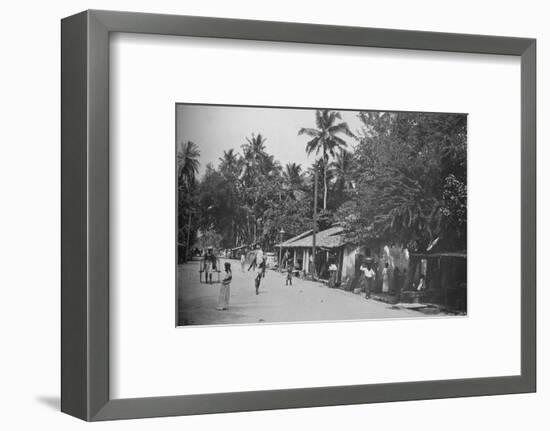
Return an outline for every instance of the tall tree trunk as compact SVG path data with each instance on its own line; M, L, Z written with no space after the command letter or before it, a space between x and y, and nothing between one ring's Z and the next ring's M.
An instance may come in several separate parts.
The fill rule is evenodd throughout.
M323 205L323 209L326 210L327 206L327 161L329 161L325 158L323 165L324 177L324 192Z
M318 171L319 170L315 169L314 182L314 199L313 218L313 222L312 245L312 277L315 281L317 275L315 258L316 256L316 242L317 220L317 203L318 197L317 195Z

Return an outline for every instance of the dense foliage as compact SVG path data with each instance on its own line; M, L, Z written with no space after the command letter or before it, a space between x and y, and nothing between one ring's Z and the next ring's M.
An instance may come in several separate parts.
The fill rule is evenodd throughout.
M282 166L266 149L267 138L259 133L245 139L240 149L230 149L223 152L216 165L207 165L200 181L196 180L199 154L196 145L189 143L178 147L179 232L178 241L183 245L190 239L190 245L205 246L209 241L220 247L227 248L259 242L268 250L281 239L280 230L284 230L286 239L312 228L314 198L319 204L317 216L320 230L338 221L345 227L349 240L356 243L375 242L404 245L413 250L424 250L438 237L447 249L462 250L466 248L466 116L461 114L390 113L382 112L359 112L362 129L354 135L337 111L321 110L315 113L316 129L298 129L297 134L305 136L304 151L315 156L314 162L308 168L292 162ZM317 196L313 196L315 172L318 178Z
M198 208L200 216L198 222L200 231L214 230L221 235L221 246L227 248L259 242L269 248L280 239L279 233L282 228L286 234L285 239L308 228L312 215L309 203L312 199L307 182L307 176L302 173L302 167L294 163L288 164L283 169L273 155L267 153L265 145L266 139L260 134L254 134L242 145L240 153L232 149L224 152L217 167L208 165L199 186L199 199Z
M299 135L306 135L311 138L306 145L306 152L310 154L314 153L321 156L320 160L323 168L323 209L327 210L328 186L328 175L329 159L334 158L337 150L345 148L347 144L342 135L350 137L354 136L346 122L336 122L341 119L341 113L328 110L317 110L315 114L316 128L301 128L298 132Z
M363 126L355 151L353 180L354 186L350 194L350 201L339 210L339 217L345 220L349 238L357 242L370 240L404 245L413 250L424 250L438 237L447 249L466 249L466 115L457 114L393 113L361 112L360 116Z
M198 188L196 178L200 164L199 163L200 152L196 144L190 141L184 144L180 143L177 148L177 182L178 204L178 240L178 260L183 261L187 255L187 251L192 244L197 234L197 224L192 222L196 212L198 192Z

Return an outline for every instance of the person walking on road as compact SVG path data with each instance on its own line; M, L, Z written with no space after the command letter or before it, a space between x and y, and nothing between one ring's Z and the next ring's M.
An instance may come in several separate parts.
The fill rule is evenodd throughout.
M255 249L253 253L254 253L254 255L251 264L248 269L248 270L253 269L255 270L262 262L264 257L263 254L260 244L257 244Z
M225 276L223 279L220 287L217 310L227 310L229 305L230 292L230 288L232 277L231 264L227 262L224 265L225 272Z
M265 262L263 252L259 243L258 245L257 243L255 252L254 257L248 269L249 272L252 268L255 272L255 276L254 281L255 285L256 295L258 295L262 276L264 276L265 268Z
M255 287L256 295L260 294L259 293L259 289L261 282L262 277L263 279L263 272L265 269L265 262L263 259L260 264L257 266L255 274Z

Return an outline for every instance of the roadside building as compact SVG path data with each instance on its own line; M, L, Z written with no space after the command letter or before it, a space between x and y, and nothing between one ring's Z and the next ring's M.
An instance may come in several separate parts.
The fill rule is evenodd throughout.
M409 269L409 276L404 290L401 294L401 299L406 302L432 303L441 306L451 311L467 312L467 253L462 251L437 251L431 250L423 253L411 253ZM420 286L420 277L422 277L424 286Z
M337 264L338 268L337 283L341 283L342 277L346 276L349 269L348 261L350 260L349 253L353 253L354 247L347 243L344 235L343 228L339 226L334 226L316 233L316 256L315 261L317 276L322 280L328 280L329 276L329 272L328 268L331 263ZM300 271L303 275L308 276L312 274L313 231L309 230L281 243L275 245L276 248L281 248L281 255L287 255L296 270Z
M336 286L346 290L354 291L360 287L361 267L367 260L373 262L376 278L374 293L381 293L383 280L382 274L383 268L388 264L390 291L385 295L387 300L436 304L453 311L466 312L466 251L445 251L445 245L436 238L424 253L412 252L398 244L375 245L363 244L354 244L346 239L344 229L337 225L316 233L316 257L315 261L318 278L326 281L330 278L328 268L331 263L337 264ZM275 245L286 258L302 276L312 276L312 264L313 236L311 229L283 242Z
M407 250L396 245L379 247L370 247L364 244L360 245L352 243L346 239L344 229L337 225L316 233L316 257L315 261L318 277L322 280L328 280L329 276L328 266L332 263L336 264L338 268L336 279L336 285L351 291L359 285L360 267L368 258L374 262L376 274L381 274L384 264L389 263L391 269L398 267L402 270L407 269L409 256ZM281 256L288 256L294 267L304 275L308 276L312 274L311 259L313 244L313 235L311 229L274 246L281 249ZM381 289L381 277L377 277L376 290Z

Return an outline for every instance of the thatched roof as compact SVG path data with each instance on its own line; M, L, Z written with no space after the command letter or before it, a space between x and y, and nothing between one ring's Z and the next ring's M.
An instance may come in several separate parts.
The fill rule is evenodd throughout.
M343 233L343 228L339 226L335 226L328 229L316 233L316 247L329 248L337 248L346 244ZM291 248L311 248L313 245L313 238L312 231L310 230L286 241L281 244L277 244L276 247Z
M289 247L287 246L297 240L307 236L308 235L312 234L312 230L308 230L283 242L283 243L276 244L275 247Z

